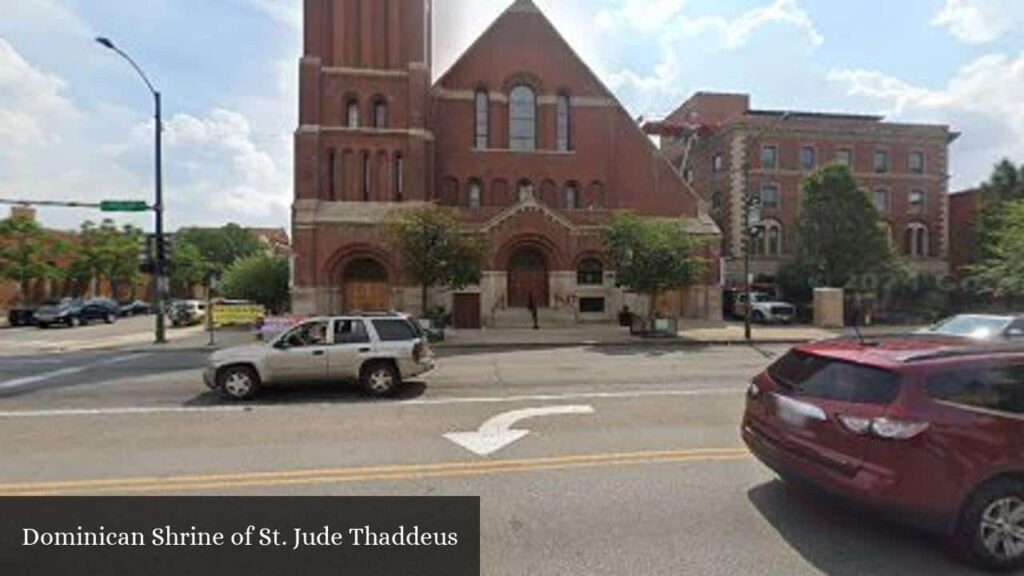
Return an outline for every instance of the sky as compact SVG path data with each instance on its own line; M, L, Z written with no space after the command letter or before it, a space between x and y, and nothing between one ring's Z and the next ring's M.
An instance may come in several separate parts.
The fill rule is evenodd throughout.
M292 136L297 123L297 74L301 45L301 0L4 0L0 28L0 198L51 200L152 199L153 189L153 99L127 64L94 42L96 36L108 36L134 56L164 96L166 217L169 230L188 225L288 226L292 193ZM634 116L662 118L697 90L749 92L757 108L882 114L893 120L948 124L963 135L951 148L952 190L968 188L984 180L1003 156L1024 164L1024 0L534 0ZM435 0L435 76L440 76L512 0ZM40 211L45 225L75 229L82 220L103 217L92 211L49 208ZM114 220L150 228L150 217L127 215Z

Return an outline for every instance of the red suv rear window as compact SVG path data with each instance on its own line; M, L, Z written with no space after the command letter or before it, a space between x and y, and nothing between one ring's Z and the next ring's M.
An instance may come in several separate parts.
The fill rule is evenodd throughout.
M792 350L768 368L768 374L775 382L800 396L814 398L864 404L886 405L893 402L898 396L900 389L900 378L898 374L878 368L824 357Z

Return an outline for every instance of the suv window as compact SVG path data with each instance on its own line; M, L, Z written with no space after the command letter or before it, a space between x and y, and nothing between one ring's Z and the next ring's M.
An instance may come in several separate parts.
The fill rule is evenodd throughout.
M926 384L926 391L933 399L967 406L1018 414L1024 413L1024 364L1009 366L983 367L955 370L930 377Z
M300 325L289 332L284 336L282 341L286 343L289 347L298 347L321 346L326 344L327 326L327 321L315 321Z
M361 320L336 320L335 327L334 344L355 344L370 343L370 338L365 323Z
M390 342L414 340L419 337L418 332L409 322L403 319L384 319L382 320L373 320L374 327L381 340L385 342Z
M800 395L805 397L855 403L883 405L893 402L900 392L900 377L895 373L878 368L818 356L801 352L794 351L785 355L768 369L768 373L776 382Z

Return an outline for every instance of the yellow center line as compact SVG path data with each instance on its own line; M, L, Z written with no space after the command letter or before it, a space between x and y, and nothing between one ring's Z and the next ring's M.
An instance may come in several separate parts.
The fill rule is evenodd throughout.
M620 466L676 462L741 460L749 457L748 450L731 448L596 454L528 459L387 466L211 475L82 480L51 482L0 484L0 496L56 495L74 493L111 493L178 492L232 488L263 487L288 485L390 481L482 475L505 473L607 466Z

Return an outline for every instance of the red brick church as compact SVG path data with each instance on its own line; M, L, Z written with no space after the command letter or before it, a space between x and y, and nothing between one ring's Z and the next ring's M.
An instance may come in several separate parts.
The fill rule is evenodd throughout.
M527 324L531 299L539 305L542 326L612 320L624 305L638 312L648 308L645 299L616 288L615 273L602 249L601 228L619 211L633 211L644 216L675 219L689 231L709 237L707 257L714 263L707 281L657 303L659 309L685 317L704 318L720 315L720 291L716 289L719 233L701 201L616 99L531 0L516 0L436 82L432 82L432 0L305 0L304 54L301 60L300 123L296 136L293 305L296 312L310 314L393 308L419 313L418 289L383 241L381 223L390 211L431 201L461 209L467 233L485 234L488 242L481 283L454 294L440 290L431 295L432 304L454 311L462 326L514 326Z

